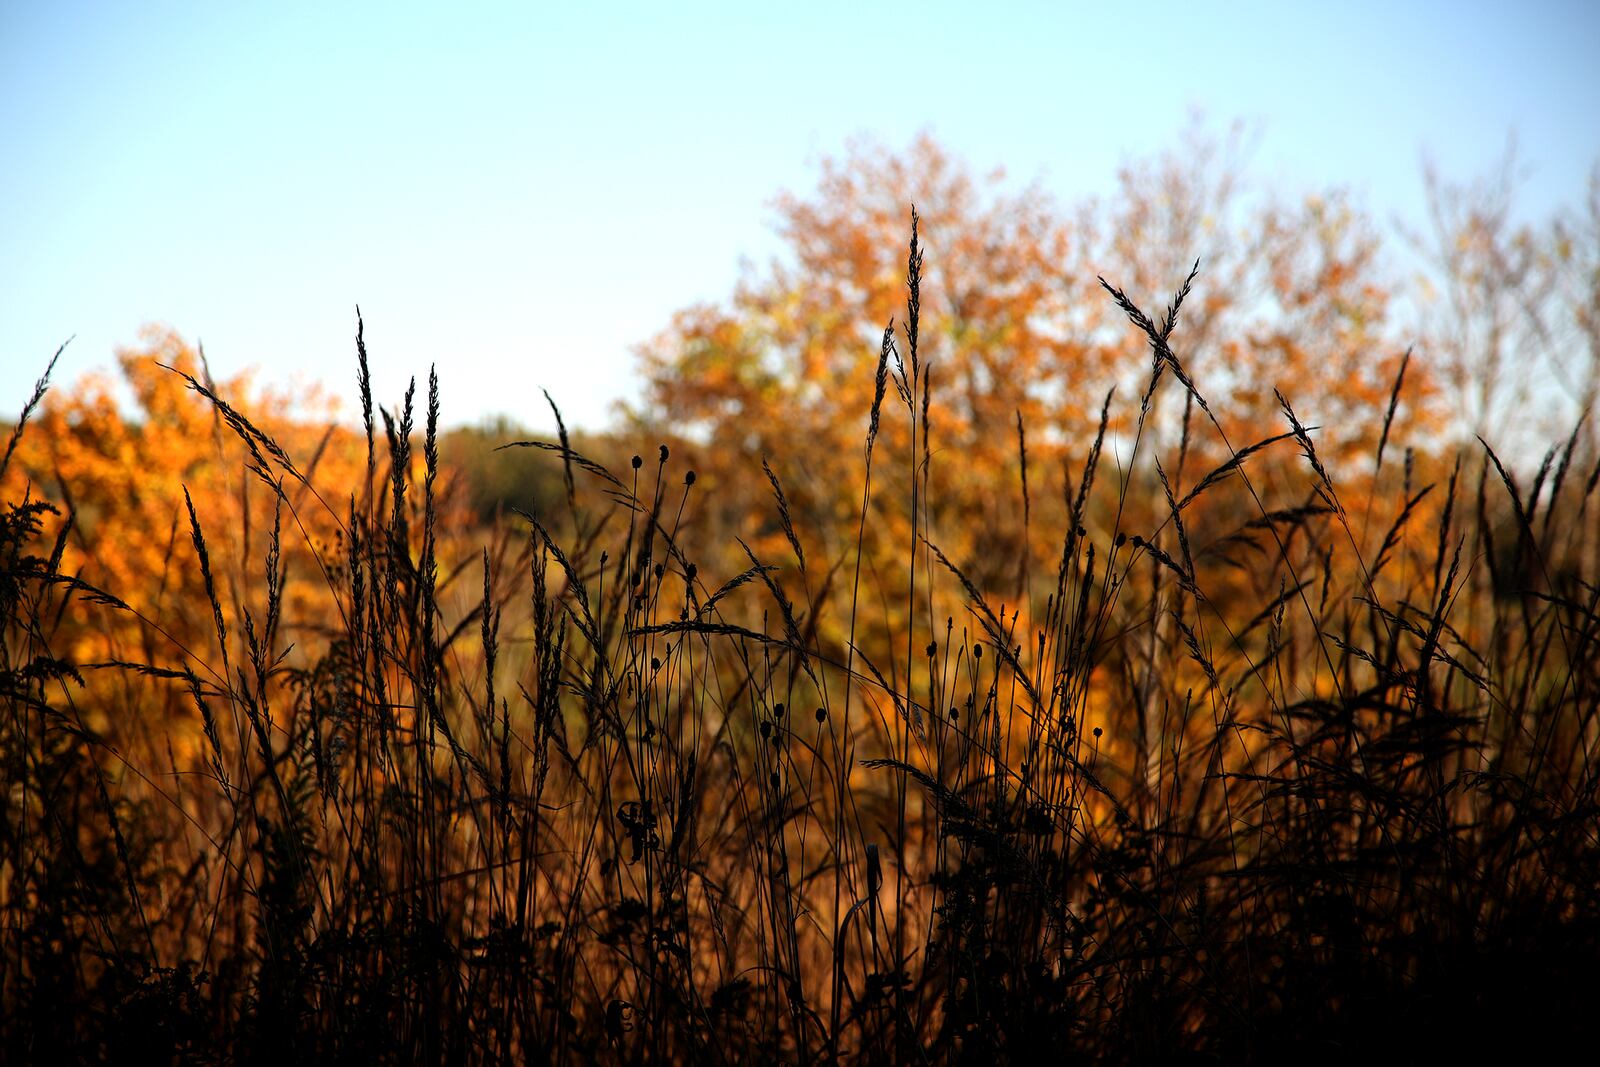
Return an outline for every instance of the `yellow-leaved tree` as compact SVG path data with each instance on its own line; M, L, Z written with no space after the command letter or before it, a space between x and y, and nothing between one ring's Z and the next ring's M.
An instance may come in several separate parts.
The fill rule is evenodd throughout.
M745 276L728 301L687 308L640 353L645 389L635 427L679 440L707 485L694 517L708 546L744 538L763 561L789 563L788 594L820 616L818 631L841 642L846 628L823 603L849 574L859 530L864 558L861 599L884 607L885 635L905 617L906 568L929 570L920 539L937 544L985 594L1017 604L1034 561L1053 571L1076 482L1113 386L1101 478L1124 478L1118 455L1160 456L1177 495L1238 451L1290 429L1276 393L1295 406L1350 501L1366 490L1376 444L1434 424L1433 381L1420 361L1411 362L1391 422L1384 419L1407 348L1390 328L1390 296L1379 269L1377 231L1347 195L1335 190L1289 202L1250 191L1240 177L1237 143L1195 133L1173 153L1125 167L1110 200L1068 209L1036 184L1014 189L999 172L977 177L928 135L896 153L867 142L824 164L814 193L780 195L775 205L786 254ZM1149 345L1101 283L1102 277L1158 322L1195 261L1201 261L1171 345L1193 395L1166 368L1141 425L1153 364ZM1159 526L1166 507L1154 478L1098 524L1133 531ZM878 389L884 389L872 475L872 513L860 526L865 443ZM917 335L908 335L912 209L918 219ZM1291 439L1250 458L1254 466L1303 463ZM768 454L790 516L786 531L760 460ZM1219 490L1193 506L1197 524L1230 498ZM1242 516L1236 508L1215 520L1219 538ZM806 557L804 575L787 541L791 529ZM887 351L887 387L875 372ZM736 547L726 566L748 565Z
M347 501L322 499L309 486L355 486L365 470L364 443L332 421L332 404L316 390L295 393L254 388L249 375L213 382L199 353L170 328L145 329L139 346L117 352L119 379L100 373L50 392L7 472L7 493L19 498L23 483L60 506L65 530L61 570L123 602L97 608L92 625L79 624L55 636L62 654L81 666L125 661L170 670L192 670L221 684L217 629L195 541L196 526L201 530L223 627L237 641L247 611L258 628L267 624L266 573L273 567L281 592L277 638L314 644L335 603L326 568L337 552ZM191 386L205 388L263 436L251 449L218 406ZM270 452L265 440L291 458L306 481L286 475L281 464L252 457ZM126 671L89 674L91 691L98 677L114 679L131 694ZM88 703L102 715L117 695L96 691Z

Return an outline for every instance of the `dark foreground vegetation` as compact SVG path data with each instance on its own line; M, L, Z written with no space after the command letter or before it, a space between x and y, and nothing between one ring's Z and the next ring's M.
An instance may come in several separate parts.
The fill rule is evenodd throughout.
M540 511L505 516L471 552L447 529L436 380L392 411L374 408L360 349L364 426L354 478L331 483L199 377L190 377L267 517L258 528L210 528L190 501L177 528L147 531L176 595L157 613L63 569L76 526L71 500L14 493L0 522L0 914L0 1033L8 1061L909 1063L1419 1061L1590 1045L1599 975L1600 459L1583 424L1520 478L1490 447L1407 449L1391 438L1406 397L1406 363L1363 427L1369 450L1335 459L1319 452L1318 397L1278 397L1279 425L1241 440L1184 361L1182 318L1204 275L1150 314L1107 285L1149 355L1136 391L1106 399L1080 441L1031 440L1025 420L981 429L1012 455L1008 478L982 487L993 506L954 531L935 469L962 471L939 437L941 395L919 342L923 261L913 235L903 311L868 362L844 537L808 528L781 454L743 459L769 491L761 540L703 543L719 499L684 461L693 437L607 467L561 440L537 443L559 490ZM91 663L73 650L132 616L131 638ZM308 580L323 591L297 618L287 590ZM251 561L224 574L221 548L243 544Z

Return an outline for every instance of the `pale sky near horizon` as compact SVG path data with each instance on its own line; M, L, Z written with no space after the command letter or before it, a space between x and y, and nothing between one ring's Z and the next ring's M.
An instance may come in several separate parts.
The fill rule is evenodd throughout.
M3 2L0 8L0 416L12 418L58 343L76 334L57 370L58 384L110 362L146 322L165 322L203 344L219 376L257 365L266 381L321 380L346 397L354 394L354 305L362 305L380 403L438 362L448 422L474 422L498 413L539 426L547 387L574 424L597 428L633 379L632 347L664 327L674 309L730 293L743 256L760 261L777 251L769 202L778 191L812 189L818 160L866 133L895 148L926 128L979 172L1001 164L1021 181L1035 177L1064 200L1110 192L1118 163L1170 147L1198 109L1219 129L1237 118L1260 132L1250 169L1258 179L1301 188L1347 185L1377 218L1421 218L1423 153L1447 176L1467 179L1492 167L1514 133L1527 174L1521 202L1532 213L1579 201L1600 144L1600 3L1080 4L709 5L32 3Z

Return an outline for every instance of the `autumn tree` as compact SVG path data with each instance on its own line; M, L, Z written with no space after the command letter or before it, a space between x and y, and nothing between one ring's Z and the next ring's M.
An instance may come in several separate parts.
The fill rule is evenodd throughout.
M1421 260L1417 298L1426 347L1437 369L1459 434L1469 442L1472 435L1492 437L1508 450L1539 450L1567 435L1574 419L1593 409L1600 391L1600 167L1592 171L1582 204L1530 218L1517 194L1524 175L1513 143L1490 170L1466 180L1451 180L1430 163L1424 173L1428 207L1426 226L1406 229L1408 243ZM1586 433L1591 447L1600 440L1591 419Z
M52 390L7 472L7 491L19 497L23 483L60 506L64 517L62 569L125 605L98 607L96 624L64 632L62 653L78 663L135 662L163 669L221 670L215 626L194 537L197 526L205 542L210 577L225 628L237 640L247 611L263 626L267 611L251 591L266 587L266 568L275 565L281 582L284 640L316 643L333 601L324 561L336 558L344 500L321 498L311 485L358 486L365 459L354 435L331 423L331 405L314 390L297 395L254 387L249 375L214 382L197 350L168 328L146 328L140 346L116 353L123 398L112 375L98 374ZM295 461L304 481L289 476L265 454L266 445L249 448L215 405L192 386L205 388ZM89 704L102 705L110 696L93 688Z
M745 276L727 302L686 308L640 355L646 386L636 425L682 436L710 481L702 519L721 533L751 537L774 558L787 558L758 460L771 453L798 531L819 574L844 559L855 536L863 441L886 327L900 359L907 359L907 236L914 206L924 258L917 350L927 398L890 396L884 407L875 499L885 502L867 526L868 554L892 558L923 531L991 592L1015 597L1029 557L1044 558L1062 530L1064 485L1090 448L1109 389L1119 390L1109 413L1108 467L1138 432L1184 451L1185 464L1168 455L1167 472L1180 486L1239 450L1287 429L1277 392L1298 406L1330 464L1372 454L1407 345L1393 331L1376 230L1350 196L1336 189L1290 201L1250 189L1243 178L1241 140L1212 138L1201 130L1164 156L1126 165L1109 200L1069 209L1037 184L1013 188L999 171L978 177L925 134L900 153L859 142L841 159L824 161L814 194L783 193L774 203L787 254ZM1196 394L1164 373L1143 426L1136 422L1154 367L1148 343L1100 284L1100 277L1157 318L1197 259L1201 263L1172 347ZM1429 369L1413 360L1391 429L1395 437L1433 417ZM913 482L926 478L924 523L908 510ZM1154 516L1153 481L1130 505ZM1292 444L1277 451L1298 463Z

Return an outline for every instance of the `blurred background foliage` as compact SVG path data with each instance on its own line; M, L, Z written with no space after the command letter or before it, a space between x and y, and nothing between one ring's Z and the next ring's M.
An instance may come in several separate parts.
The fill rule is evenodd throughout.
M742 537L761 560L787 560L781 582L798 601L804 594L761 460L769 456L816 580L835 582L854 542L862 443L885 329L894 324L898 359L906 359L906 228L914 205L928 262L917 354L930 405L888 402L881 424L880 500L903 500L928 468L921 530L988 593L1016 600L1030 559L1048 566L1073 489L1070 470L1089 450L1109 395L1106 459L1114 469L1140 436L1144 460L1173 451L1163 472L1177 498L1235 452L1286 432L1277 391L1302 413L1346 500L1377 537L1370 492L1378 443L1430 481L1455 448L1481 433L1523 468L1560 443L1600 390L1600 171L1580 199L1542 219L1517 211L1515 155L1494 173L1460 181L1428 171L1431 217L1394 235L1337 186L1287 198L1250 177L1246 134L1196 125L1166 153L1126 164L1107 199L1063 205L1036 183L1018 188L998 170L979 174L926 134L897 150L865 138L821 165L816 188L774 200L783 255L752 266L727 300L687 307L638 351L643 394L610 429L573 438L574 448L622 474L630 458L666 441L700 479L682 523L717 574L743 570ZM194 375L302 460L309 483L353 487L366 447L318 391L255 385L255 375L212 383L198 352L172 328L154 327L117 356L118 373L55 388L7 474L9 493L26 481L75 509L64 564L153 619L195 597L197 576L174 562L186 542L185 488L203 528L238 532L217 545L217 573L259 578L262 534L274 522L274 494L244 471L244 448L181 374ZM546 452L500 446L549 434L546 397L524 397L523 418L442 432L444 559L465 560L478 533L515 511L548 517L565 511L564 471ZM1199 273L1182 313L1180 356L1211 410L1163 390L1141 408L1152 353L1102 287L1102 277L1154 315L1199 259ZM351 499L319 496L290 479L278 522L301 527L304 545L332 545ZM1264 502L1227 483L1198 501L1188 519L1201 548L1220 544ZM917 535L907 508L881 507L865 531L868 577L887 574ZM326 608L326 578L308 557L290 559L287 622L310 626ZM89 660L153 652L151 629L124 620L80 636L74 648ZM1269 496L1300 459L1281 441L1248 460ZM1148 493L1118 503L1124 526L1154 529L1166 504ZM205 620L188 612L162 638L185 650L205 647ZM1249 569L1220 549L1201 558L1249 596ZM1600 425L1586 418L1576 431L1586 455L1600 442ZM223 590L228 617L242 614L241 592ZM1274 509L1308 503L1286 489Z

